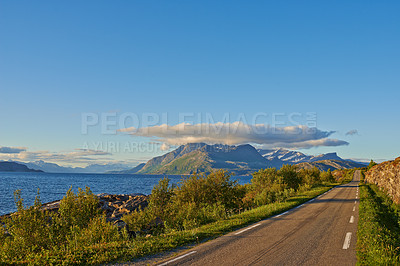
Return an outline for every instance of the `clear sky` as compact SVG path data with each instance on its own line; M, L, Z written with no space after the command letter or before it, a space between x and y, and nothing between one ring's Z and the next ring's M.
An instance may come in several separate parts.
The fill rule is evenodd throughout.
M385 160L400 156L400 48L400 1L394 1L114 1L10 1L0 0L0 159L44 160L65 164L83 165L96 162L121 161L134 165L162 153L187 140L204 140L211 143L221 142L230 144L255 143L263 147L288 147L312 154L338 151L339 157L348 158ZM191 135L187 132L173 136L158 132L156 127L164 123L171 127L184 122L195 125L203 123L230 125L239 121L244 125L263 124L279 128L303 125L315 126L321 134L302 141L285 138L279 141L270 134L259 136L249 135L217 137L203 132ZM114 132L131 126L150 129L146 132ZM102 116L106 121L118 121L108 126L114 133L102 131ZM100 120L95 126L84 124L87 117ZM119 123L121 117L129 117L124 124ZM120 150L105 146L110 143ZM309 112L315 114L310 122ZM139 123L133 122L136 115ZM157 118L151 121L147 117Z

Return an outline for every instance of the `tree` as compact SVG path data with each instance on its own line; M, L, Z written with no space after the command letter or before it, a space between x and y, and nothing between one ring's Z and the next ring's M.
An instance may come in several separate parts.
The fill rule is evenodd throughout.
M283 178L283 182L290 188L297 190L299 186L300 186L302 182L302 178L301 177L298 173L297 171L297 167L293 165L285 165L278 171L278 175L282 176Z
M367 168L367 170L369 170L374 166L378 164L376 163L375 163L371 158L371 160Z
M174 187L169 185L170 181L171 180L167 177L165 177L159 181L158 184L153 187L151 195L149 201L149 208L153 214L157 217L164 218L167 212L168 206L170 204L171 198L174 194Z

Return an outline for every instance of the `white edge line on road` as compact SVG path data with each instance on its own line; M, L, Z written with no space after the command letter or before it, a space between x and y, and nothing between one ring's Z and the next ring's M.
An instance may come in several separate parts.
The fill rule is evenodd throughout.
M258 226L262 224L261 223L257 223L259 224L256 224L240 231L233 234L237 235L249 230Z
M353 206L353 211L355 211L355 206Z
M352 234L351 232L348 232L346 235L343 246L343 249L348 249L350 246L350 242Z
M354 223L354 216L351 216L349 223Z
M275 216L271 217L272 218L278 217L286 214L289 213L290 210L286 211L282 213Z
M195 253L198 251L192 251L188 253L175 258L164 263L158 265L160 266L167 265L178 260L190 255Z
M356 204L357 202L358 201L353 202Z

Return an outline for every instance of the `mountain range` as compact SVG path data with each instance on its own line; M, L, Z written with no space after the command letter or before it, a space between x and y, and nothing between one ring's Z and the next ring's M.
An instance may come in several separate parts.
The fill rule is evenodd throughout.
M294 151L280 148L278 149L257 149L248 144L234 146L219 144L210 145L203 143L190 143L181 146L161 156L154 157L147 162L138 165L132 168L124 164L108 163L110 164L92 164L85 167L66 167L53 163L38 161L26 163L18 162L13 162L18 164L23 165L30 169L53 173L100 173L123 174L189 174L197 172L210 172L216 169L225 169L239 175L244 175L249 174L262 168L267 168L271 167L280 168L285 164L297 164L303 168L310 168L315 166L321 170L361 167L366 166L363 163L342 159L335 153L330 153L322 154L317 156L307 155L298 151Z
M154 157L145 164L141 164L132 169L121 171L113 171L108 173L121 174L190 174L196 172L209 172L216 169L225 169L239 175L249 174L262 168L274 167L279 168L286 164L297 164L301 167L305 168L316 167L322 170L332 169L331 170L347 168L361 167L366 166L361 163L342 159L335 153L322 154L317 156L307 155L300 152L283 149L272 149L268 150L262 149L257 150L252 146L248 144L235 146L224 145L220 144L210 145L203 143L190 143L180 146L176 149L161 156Z
M265 150L259 149L258 152L264 157L268 159L278 158L279 159L285 164L294 164L306 162L312 162L326 160L333 160L344 161L343 159L338 156L336 152L323 154L317 156L307 155L297 151L293 151L285 149L279 148L280 149L275 149Z
M28 168L26 165L14 162L0 162L0 172L44 172L40 170L36 170Z
M8 161L23 165L31 169L38 170L45 172L54 173L104 173L110 171L121 171L126 170L132 168L125 164L112 163L104 164L92 164L85 167L69 167L61 166L55 163L51 163L40 160L31 162Z

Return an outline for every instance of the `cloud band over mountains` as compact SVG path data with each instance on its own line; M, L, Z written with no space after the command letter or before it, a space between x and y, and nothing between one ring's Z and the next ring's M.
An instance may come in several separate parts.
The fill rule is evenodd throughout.
M322 146L335 146L348 145L348 142L341 140L328 138L336 131L325 131L303 125L280 127L274 127L262 124L250 125L242 122L226 123L219 122L212 124L205 123L191 125L193 124L183 123L171 126L166 124L140 128L130 128L120 129L119 132L124 132L133 136L148 137L153 138L168 145L179 145L187 143L203 142L211 144L219 143L231 145L250 143L261 145L265 148L273 147L292 148L308 148Z
M34 161L41 160L51 162L76 163L89 163L93 161L98 161L99 156L102 158L110 160L111 159L104 156L112 155L111 153L102 151L98 151L89 149L76 149L71 152L64 152L60 153L45 151L27 151L26 148L6 147L0 147L0 160L5 160L9 159L14 160L30 161Z
M0 153L5 154L18 154L22 152L26 151L26 148L20 147L0 147Z

